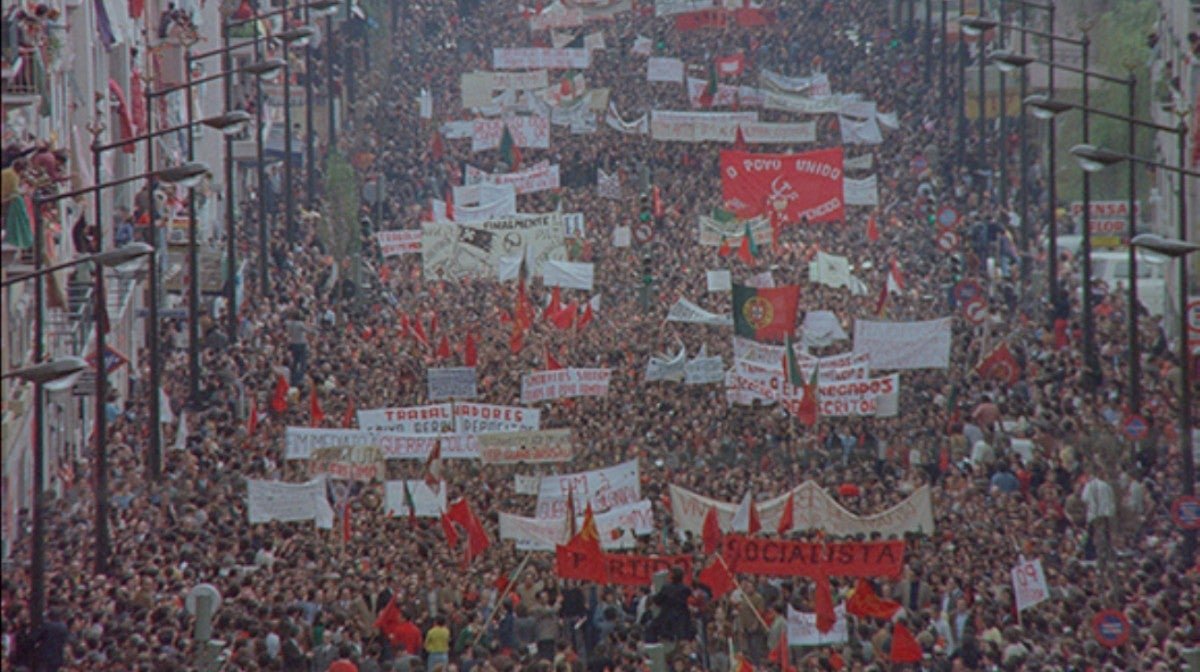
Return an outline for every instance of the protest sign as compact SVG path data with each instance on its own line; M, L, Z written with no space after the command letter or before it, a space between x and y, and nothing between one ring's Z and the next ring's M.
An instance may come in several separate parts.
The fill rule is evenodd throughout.
M879 370L948 368L951 339L952 317L932 320L909 322L879 322L864 320L856 320L854 334L854 352L869 354L872 368Z
M291 483L252 479L246 479L247 489L246 502L248 522L254 524L276 521L283 522L291 522L313 520L320 529L332 529L333 511L327 499L325 476L320 476L304 483Z
M1034 606L1049 599L1049 590L1040 559L1027 560L1022 556L1011 572L1015 600L1018 612Z
M814 578L825 576L864 577L899 577L903 567L905 541L851 542L817 543L753 537L736 534L728 534L723 538L721 548L722 556L733 572L763 576L800 576Z
M773 233L768 218L764 216L745 220L734 219L722 220L700 214L698 218L699 236L700 245L718 247L724 242L734 249L739 247L747 226L749 226L753 240L759 245L767 245L771 243Z
M486 464L549 463L570 461L573 456L573 436L570 429L550 429L548 430L524 431L480 434L477 438L481 460Z
M527 431L540 429L540 410L521 407L472 402L457 402L453 404L454 432L461 434L474 434Z
M386 514L395 517L409 517L409 510L405 494L405 484L412 497L416 517L427 518L439 518L446 509L447 503L446 487L444 482L439 483L436 491L429 486L422 478L413 480L391 480L385 482L385 496Z
M669 57L652 57L647 59L647 81L652 82L682 83L684 79L684 64L681 59Z
M563 213L553 212L541 214L520 214L496 218L474 224L442 223L426 223L422 229L422 257L424 278L435 280L451 280L467 277L495 277L503 259L508 256L523 254L532 274L542 276L545 262L551 260L565 261L567 257L564 236Z
M543 267L543 284L550 287L554 286L591 291L593 287L594 277L594 265L590 263L548 260Z
M560 2L554 2L548 6L541 12L533 15L529 19L531 31L571 28L582 26L584 19L583 12L578 8L565 6Z
M376 237L381 253L384 258L409 254L419 254L421 250L421 229L411 229L409 230L398 230L380 231L376 233Z
M717 6L717 0L654 0L655 17L659 17L672 16L678 14L685 13L710 8Z
M733 321L731 316L712 313L684 298L680 298L669 310L666 320L671 321L694 323L716 326L731 326Z
M471 399L477 396L475 367L444 367L427 369L428 398L432 401L444 399Z
M796 611L789 603L787 610L787 639L789 646L821 646L841 644L848 642L848 628L845 609L845 605L838 605L834 611L836 619L832 629L824 634L817 629L817 617L816 613Z
M594 516L602 547L606 549L633 549L636 544L635 536L646 536L655 532L654 519L650 501L642 499L629 504L620 506ZM555 545L568 543L565 512L557 517L533 518L504 513L499 514L500 538L514 540L519 551L554 551ZM577 529L583 524L583 511L580 507L576 517Z
M517 172L503 173L487 173L473 166L467 165L464 181L467 185L486 184L513 185L518 195L556 189L560 187L560 174L558 164L550 164L545 161Z
M732 280L730 271L725 269L718 270L710 270L706 272L706 284L708 292L727 292L732 290Z
M611 369L591 369L571 368L527 373L522 376L521 403L534 403L564 398L607 395L611 376Z
M876 175L872 175L862 179L844 178L844 192L846 205L865 206L879 206L879 192Z
M636 459L605 468L570 474L543 476L540 483L536 513L537 518L561 518L565 515L568 496L572 492L577 511L581 511L589 502L595 512L603 512L619 506L631 504L641 499L638 463Z
M540 476L532 475L514 474L514 493L520 495L537 495L540 485Z
M842 169L843 149L839 147L794 154L768 154L726 150L719 152L724 206L742 219L772 212L781 222L797 224L806 220L810 223L841 221L845 219Z
M672 357L652 355L648 362L645 375L645 382L666 381L680 381L684 378L686 362L686 348L681 348L679 352Z
M454 407L449 402L422 406L370 409L357 410L357 421L360 429L370 431L391 432L414 435L435 435L449 432L453 426Z
M643 135L649 133L649 114L644 114L632 122L625 121L620 115L616 107L615 102L610 100L608 104L607 111L605 115L605 123L611 128L621 133L626 134Z
M542 116L518 116L505 119L478 119L473 122L471 152L490 150L499 148L505 129L507 129L517 147L546 149L549 147L550 129L550 121Z
M822 348L827 347L838 341L847 339L848 335L841 326L839 319L833 312L825 310L810 310L806 313L802 328L801 344L806 348Z
M561 69L585 69L590 67L590 50L579 48L559 49L530 47L531 48L493 48L493 67L498 70Z
M479 459L477 440L471 435L415 435L390 432L375 432L351 429L331 429L300 427L286 427L285 432L285 460L308 459L316 449L333 447L377 446L385 459L424 460L433 448L435 441L440 441L443 459Z
M308 471L309 476L326 475L332 479L362 481L383 481L386 475L383 455L377 446L363 446L323 448L314 450L309 458Z
M687 362L685 368L685 383L690 385L718 383L724 379L725 375L723 361L720 356L710 357L700 356Z

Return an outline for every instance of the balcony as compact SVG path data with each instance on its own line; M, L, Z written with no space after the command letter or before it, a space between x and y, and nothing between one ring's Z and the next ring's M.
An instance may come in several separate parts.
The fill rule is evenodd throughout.
M6 64L2 69L3 83L0 89L3 106L7 108L26 106L38 106L41 101L41 90L37 83L34 71L33 57L29 54L23 54L10 64Z

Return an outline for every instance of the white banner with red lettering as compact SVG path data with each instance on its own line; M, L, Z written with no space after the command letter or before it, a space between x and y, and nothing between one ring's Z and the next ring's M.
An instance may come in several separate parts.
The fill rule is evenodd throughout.
M879 378L857 379L865 369L852 367L847 369L821 370L818 385L817 399L819 415L834 417L894 417L899 411L899 373ZM797 413L804 391L793 387L784 380L781 366L776 370L736 364L725 376L727 403L731 405L751 405L755 402L766 404L781 402L791 413ZM827 376L848 376L843 380L827 380Z
M607 550L627 550L636 547L636 536L647 536L655 532L651 501L643 499L631 504L620 506L594 516L602 547ZM500 539L515 541L518 551L554 551L556 546L568 542L564 514L556 518L532 518L501 512L499 516ZM579 506L576 518L576 530L583 523L583 508Z
M815 481L806 481L790 491L756 504L763 529L771 531L776 530L790 494L793 500L793 517L795 529L800 530L814 529L841 536L879 534L885 537L903 535L908 532L930 534L934 531L931 491L928 486L922 486L898 504L877 514L857 515L846 509ZM719 501L671 484L669 488L672 514L676 531L682 536L684 532L690 532L697 537L701 536L705 517L710 508L716 509L721 529L728 532L732 526L732 521L739 504Z
M499 148L505 127L507 127L517 147L544 149L549 148L550 130L550 120L541 116L519 116L505 119L479 119L474 121L472 127L472 152L484 151Z
M439 518L446 509L447 501L445 482L439 483L439 487L435 492L422 478L413 480L391 480L385 482L385 510L388 515L395 517L409 517L409 508L405 493L405 484L412 498L415 517L426 518Z
M1022 555L1017 564L1011 569L1012 582L1017 610L1022 611L1049 599L1050 595L1048 586L1040 559L1027 560Z
M456 402L422 406L364 409L357 412L359 427L365 431L392 432L416 435L441 435L445 426L450 424L453 433L472 434L538 430L540 426L540 410L514 406L509 406L472 402Z
M401 230L378 231L376 236L382 256L386 258L408 254L420 254L422 230L418 229L405 229Z
M522 376L521 395L521 402L527 404L572 397L603 396L607 395L611 377L611 369L603 368L567 368L556 370L539 371L527 373Z
M568 494L572 493L576 512L581 513L589 502L594 512L598 513L622 506L632 504L641 499L640 482L640 473L637 460L633 459L610 467L569 474L543 476L540 481L536 511L536 518L553 518L562 520L567 509Z
M808 646L823 646L846 643L848 639L848 627L844 603L839 605L834 610L836 620L832 629L827 632L823 633L817 628L817 614L812 612L801 612L796 610L789 604L787 608L787 638L789 646L803 647Z
M557 69L587 69L590 65L590 51L586 49L567 48L563 49L530 47L526 48L493 48L493 67L497 70Z
M816 141L815 124L811 122L791 123L759 122L755 112L704 112L653 110L651 120L651 131L653 139L662 141L697 142L734 142L740 127L744 141L749 144L797 144Z
M488 173L468 164L465 173L465 181L466 185L485 184L512 185L515 189L517 194L527 194L560 188L560 177L559 166L544 161L517 172L505 173Z
M394 432L375 432L352 429L333 429L298 427L286 427L285 432L285 460L309 459L315 450L323 448L355 448L365 446L377 446L384 459L423 460L427 458L436 441L441 441L441 457L448 459L479 459L478 443L474 435L452 434L442 436L405 434Z
M523 463L534 464L570 462L573 457L574 440L571 429L549 429L544 430L491 433L480 434L478 438L480 457L485 464L518 464Z
M844 221L845 217L843 185L843 149L838 147L795 154L769 154L724 150L720 152L720 165L724 206L738 217L745 219L770 212L784 223Z

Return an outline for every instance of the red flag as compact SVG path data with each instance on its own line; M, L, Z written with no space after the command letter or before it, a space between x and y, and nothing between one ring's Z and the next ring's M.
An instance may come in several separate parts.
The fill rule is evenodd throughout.
M442 137L439 131L435 130L431 139L430 148L431 155L434 160L439 161L444 157L444 146Z
M429 338L427 336L419 318L415 316L410 320L408 321L408 325L414 338L422 345L427 347L429 344Z
M871 242L879 241L880 235L875 214L873 213L868 216L866 234L867 239Z
M1007 343L1002 343L976 366L976 371L982 378L996 380L1012 386L1017 383L1020 377L1020 365L1008 347Z
M451 358L452 353L447 334L443 334L436 350L436 357L439 361Z
M543 310L542 315L543 319L553 322L554 319L563 308L561 300L561 288L557 286L551 288L551 295L549 303Z
M752 265L755 261L755 257L751 248L752 242L752 236L747 235L743 235L741 241L737 254L738 258L748 265Z
M342 428L353 428L355 417L355 406L354 401L351 397L344 411L341 424Z
M443 480L443 467L441 455L441 444L440 439L436 439L426 461L424 479L427 485L432 489L439 487L439 483Z
M285 376L279 375L275 384L273 396L270 404L270 408L277 413L284 413L287 409L287 394L289 389L289 385Z
M734 139L733 149L737 151L747 151L747 145L742 128L739 123L736 129L735 140Z
M576 330L581 330L587 325L591 323L594 319L594 304L598 302L599 297L597 296L585 303L583 307L583 312L580 314L576 323Z
M473 367L477 366L478 357L477 350L477 346L473 333L467 333L464 349L464 365L468 367Z
M320 427L323 423L325 419L325 415L323 410L320 405L316 386L314 385L310 394L310 427Z
M818 394L819 364L815 368L807 383L803 385L803 397L798 405L796 416L801 423L810 427L816 425L819 413Z
M777 533L782 536L786 534L792 530L794 526L794 493L789 493L784 507L784 511L777 526Z
M880 316L884 314L886 308L886 304L889 296L889 284L886 280L882 284L880 293L877 300L875 308L875 315Z
M347 499L342 507L342 534L344 543L348 543L352 536L352 513L351 500Z
M702 535L703 546L705 554L712 554L721 544L722 534L717 511L715 506L710 506L706 514L703 524Z
M258 417L257 402L256 398L252 396L250 402L249 414L247 420L247 427L246 427L248 436L253 437L257 431L258 421Z
M577 300L572 300L570 303L563 307L554 315L550 318L553 324L560 330L569 330L573 328L577 317L579 308Z
M451 221L455 220L454 208L453 193L450 186L448 184L444 192L445 210L445 215L447 220Z
M736 657L736 666L733 672L754 672L755 668L753 666L743 655L739 654Z
M836 623L836 619L829 580L827 576L819 576L814 579L816 583L815 590L814 603L816 619L816 627L820 633L827 633L831 631Z
M435 312L430 315L429 323L428 338L431 339L436 338L439 324L437 313Z
M453 522L450 518L447 513L443 513L440 518L440 522L447 541L447 545L453 548L457 547L459 542L459 537Z
M560 370L564 368L562 364L555 358L547 346L544 350L545 370Z
M902 606L894 601L881 599L876 593L871 583L860 577L851 596L846 602L846 613L860 617L871 617L886 620L890 620Z
M374 622L374 626L384 634L388 641L394 645L400 641L400 630L404 621L401 613L395 603L395 597L393 597L379 614Z
M515 324L510 336L509 343L510 353L516 355L520 353L523 348L523 342L524 330Z
M714 599L718 599L736 588L736 584L727 566L720 556L714 556L706 567L697 576L698 581L708 587L711 591Z
M400 312L399 328L400 336L402 339L411 337L413 335L408 316L404 313Z
M583 522L578 531L566 544L556 548L556 573L560 576L564 576L603 584L608 582L608 573L592 508L589 502L585 509Z
M657 218L662 217L664 213L664 207L661 195L661 190L658 185L653 186L651 191L652 199L652 215Z
M468 564L474 559L480 556L490 545L490 540L485 529L470 507L469 503L464 499L460 498L450 505L446 515L455 523L463 527L467 534L467 550L463 563Z
M768 657L768 661L780 665L781 672L794 672L795 668L791 666L790 651L787 640L787 630L784 628L777 643L771 651Z
M922 650L920 645L903 623L897 622L894 626L889 658L891 662L904 663L919 662L922 657Z
M726 258L732 254L732 248L730 244L728 239L723 235L722 236L720 246L718 250L719 257Z
M835 671L839 671L844 669L845 663L838 651L835 650L830 653L829 662Z

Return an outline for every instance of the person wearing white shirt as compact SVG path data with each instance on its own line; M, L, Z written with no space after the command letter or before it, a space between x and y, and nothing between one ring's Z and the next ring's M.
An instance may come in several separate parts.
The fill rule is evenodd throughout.
M1097 475L1093 474L1084 485L1080 495L1086 508L1086 517L1089 533L1100 561L1102 569L1106 567L1111 553L1112 535L1112 525L1116 512L1116 500L1112 487Z

